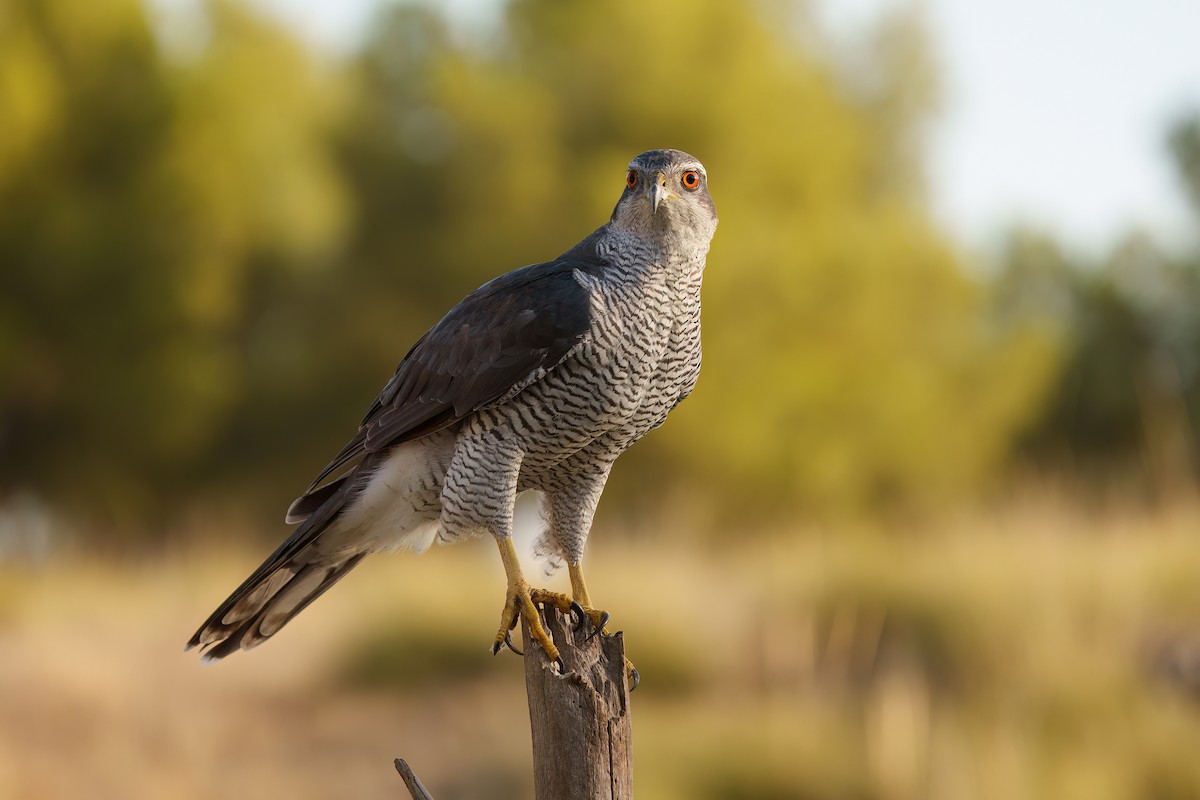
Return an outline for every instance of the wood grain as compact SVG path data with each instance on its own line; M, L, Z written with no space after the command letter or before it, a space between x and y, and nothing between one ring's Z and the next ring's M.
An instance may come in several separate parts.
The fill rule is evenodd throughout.
M523 625L527 693L532 731L535 789L535 800L630 800L633 796L632 733L622 634L589 636L592 628L590 623L575 631L572 620L552 608L542 612L543 622L566 665L566 674L560 674L557 665L551 663Z

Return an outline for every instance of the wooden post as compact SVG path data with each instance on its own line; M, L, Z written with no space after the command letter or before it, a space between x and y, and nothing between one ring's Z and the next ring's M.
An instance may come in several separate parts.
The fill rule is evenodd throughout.
M567 667L563 675L531 637L523 622L524 657L527 693L532 733L535 788L534 800L631 800L633 796L632 763L632 735L628 688L626 684L623 634L597 635L589 639L592 627L588 622L575 631L572 619L551 608L542 610L542 620ZM395 759L395 766L414 800L433 800L403 759Z
M411 796L412 800L433 800L428 791L413 772L405 760L397 757L394 761L394 765L397 771L401 776Z
M575 631L571 618L550 607L542 612L543 622L566 665L566 673L561 675L523 625L527 693L531 722L536 800L630 800L633 796L632 761L632 733L622 634L589 636L593 627L588 623Z

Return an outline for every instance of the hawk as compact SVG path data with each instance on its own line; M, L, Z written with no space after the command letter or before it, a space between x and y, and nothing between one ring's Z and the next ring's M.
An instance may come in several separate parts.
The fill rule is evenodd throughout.
M582 572L583 552L596 508L614 461L629 447L662 421L693 389L701 367L700 300L703 269L718 220L704 167L695 157L677 150L651 150L629 162L622 193L608 222L556 259L510 271L470 293L412 346L348 442L289 509L285 521L299 526L206 620L188 642L214 660L264 642L372 552L405 548L421 553L431 545L489 533L497 542L507 578L505 601L492 651L511 645L511 631L522 617L551 661L562 661L539 619L535 604L544 603L585 616L601 631L609 615L593 606ZM512 541L514 500L525 490L539 490L546 527L538 542L539 552L569 569L571 596L529 587Z

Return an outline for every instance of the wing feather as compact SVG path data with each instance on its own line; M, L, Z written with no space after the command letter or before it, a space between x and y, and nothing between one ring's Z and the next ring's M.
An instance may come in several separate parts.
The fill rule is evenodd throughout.
M599 231L556 260L519 269L491 281L467 296L413 345L362 420L358 432L310 484L308 493L318 489L324 482L370 455L452 425L475 411L510 397L556 366L589 335L591 320L589 295L576 273L595 274L607 264L594 248Z

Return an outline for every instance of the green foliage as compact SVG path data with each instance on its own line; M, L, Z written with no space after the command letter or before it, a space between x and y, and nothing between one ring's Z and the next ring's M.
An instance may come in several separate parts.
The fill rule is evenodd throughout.
M992 297L1006 319L1022 318L1031 326L1057 329L1066 346L1065 359L1044 405L1023 436L1023 454L1093 484L1120 482L1146 498L1164 499L1193 489L1199 476L1200 431L1195 422L1200 414L1200 251L1170 252L1143 234L1131 233L1108 253L1095 259L1068 253L1048 235L1016 230L1009 235ZM1195 117L1178 123L1169 139L1181 179L1193 197L1200 197L1196 163L1200 163L1199 123Z
M1175 123L1170 132L1168 139L1168 145L1182 182L1195 211L1200 215L1200 112L1182 118Z
M0 248L5 288L0 298L0 482L6 487L23 484L55 497L58 504L86 503L94 522L142 517L185 490L212 454L211 443L243 387L243 363L232 335L243 316L246 287L255 272L332 245L341 224L342 198L320 135L326 112L325 91L299 45L231 4L211 5L212 43L193 59L175 63L165 57L147 27L144 9L134 0L89 3L20 1L7 5L0 31L0 85L7 87L0 133Z
M996 332L983 321L984 297L922 211L913 146L935 95L919 24L910 16L887 20L875 36L878 59L847 75L804 45L809 19L780 17L781 7L716 3L595 3L515 2L489 48L462 44L428 11L402 7L383 20L359 65L360 99L345 144L363 214L354 247L365 293L386 285L385 297L424 297L426 275L437 276L427 304L438 311L477 283L504 269L562 251L608 215L625 159L652 146L679 146L704 158L722 219L705 281L706 363L698 391L665 426L624 461L613 482L616 492L668 474L683 490L705 489L721 509L842 509L963 496L993 476L1054 363L1053 343L1024 329ZM394 340L397 322L381 312L377 340ZM411 329L414 334L437 317L427 308Z
M290 36L233 1L214 0L203 7L209 33L186 52L164 52L135 0L18 2L9 5L0 34L0 151L0 248L6 290L0 300L0 487L25 487L114 523L146 518L181 500L204 504L217 495L277 510L344 439L408 345L458 298L496 273L556 255L605 220L620 190L624 162L641 150L670 145L704 159L722 218L705 283L705 369L695 396L616 470L613 495L657 503L659 492L632 491L653 473L656 486L705 496L719 512L840 511L926 504L969 496L996 476L1057 362L1055 330L1020 317L995 325L984 285L972 278L925 212L918 149L938 93L920 18L905 10L883 19L864 46L841 53L823 44L814 22L789 3L513 1L497 30L469 39L429 5L383 7L360 54L344 63L320 63Z

